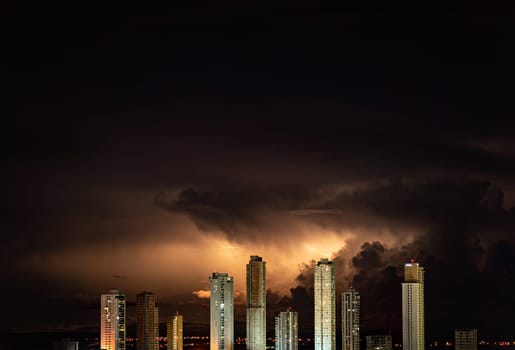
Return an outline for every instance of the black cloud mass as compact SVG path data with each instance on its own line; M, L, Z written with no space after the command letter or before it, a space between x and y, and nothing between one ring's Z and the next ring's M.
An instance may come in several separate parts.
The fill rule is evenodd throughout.
M510 334L511 328L509 320L515 309L510 300L515 283L514 267L515 245L512 230L515 225L515 210L503 208L503 192L499 187L487 181L466 178L400 179L372 184L326 197L315 197L316 191L297 190L291 199L283 192L254 192L233 190L229 192L198 192L192 189L183 190L176 199L168 199L162 193L156 197L155 204L167 210L184 212L203 230L222 230L236 240L254 240L254 232L274 232L274 225L268 226L267 214L276 219L280 213L302 212L301 218L322 226L336 229L362 229L364 241L373 236L373 231L379 227L390 227L401 239L409 228L417 233L412 241L406 244L392 246L376 241L365 241L356 255L350 258L348 249L343 248L332 257L335 262L339 292L351 285L362 293L363 330L398 330L400 323L400 287L403 264L414 258L426 269L426 291L427 323L433 337L448 336L451 329L467 327L478 327L486 334ZM303 324L312 324L312 266L306 265L304 270L297 278L298 286L292 289L291 303L300 310ZM496 315L496 324L484 316L490 312ZM271 233L266 239L282 240ZM318 207L311 207L312 203L318 203Z

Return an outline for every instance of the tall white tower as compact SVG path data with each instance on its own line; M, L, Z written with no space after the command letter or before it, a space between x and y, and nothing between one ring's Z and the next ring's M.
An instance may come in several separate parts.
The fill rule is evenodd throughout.
M275 317L275 350L298 350L298 313L289 309L286 311L280 312L278 316Z
M104 294L101 294L100 325L100 350L126 350L126 297L117 290L113 289Z
M246 266L247 298L246 303L246 312L247 350L265 350L266 346L266 280L265 263L261 257L257 256L251 256L249 262Z
M233 277L225 273L219 273L215 272L209 277L210 283L210 350L233 350L234 344L234 331L233 290Z
M360 350L360 294L352 288L350 288L342 293L342 336L343 350Z
M403 331L403 350L425 350L424 317L424 269L417 263L413 261L405 264L404 273L404 281L402 284L402 309Z
M314 311L315 343L315 350L336 350L335 322L336 320L335 295L335 280L334 265L328 259L324 258L319 261L315 267L314 276Z

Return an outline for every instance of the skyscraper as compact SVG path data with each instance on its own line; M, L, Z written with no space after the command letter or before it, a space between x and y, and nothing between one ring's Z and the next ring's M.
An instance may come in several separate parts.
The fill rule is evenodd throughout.
M404 283L402 283L402 309L403 331L403 350L425 350L424 319L424 269L417 263L413 261L405 264L404 273Z
M317 262L314 272L314 317L315 339L315 350L336 350L336 345L335 322L336 321L335 296L335 282L334 265L328 259L324 258Z
M265 350L266 346L266 298L265 263L260 256L251 256L249 262L246 266L246 279L247 287L246 312L247 350Z
M158 350L159 346L158 340L159 334L159 316L158 309L155 302L155 296L152 292L144 291L136 295L136 313L138 346L137 347L138 350Z
M455 350L477 350L477 329L462 329L460 330L455 330Z
M183 350L183 316L177 312L174 316L170 317L167 322L167 346L168 350Z
M209 277L210 283L210 350L233 350L234 344L234 336L233 287L233 277L225 273L219 273L215 272Z
M104 294L101 295L100 326L100 350L126 350L126 297L117 290L113 289Z
M275 317L275 350L298 350L298 313L289 309L286 311L280 312L278 316Z
M352 288L342 293L342 334L343 350L360 350L360 294Z

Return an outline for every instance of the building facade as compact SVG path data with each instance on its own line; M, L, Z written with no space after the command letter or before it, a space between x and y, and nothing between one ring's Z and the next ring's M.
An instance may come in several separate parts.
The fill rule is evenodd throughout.
M266 346L266 269L265 271L266 264L260 256L251 256L249 262L246 266L246 282L247 286L246 303L246 318L247 350L265 350Z
M314 276L314 318L315 350L336 350L336 333L335 329L336 321L335 292L335 280L334 265L327 259L322 259L315 265Z
M155 293L144 291L136 295L136 311L137 333L137 350L159 350L159 345L158 339L159 337L159 311L156 305L155 298Z
M210 350L233 350L234 346L234 330L233 291L233 277L225 273L219 273L215 272L209 277L210 285Z
M79 350L79 343L78 341L66 340L61 340L63 341L53 342L52 345L52 350Z
M380 334L378 335L370 335L366 336L366 350L392 350L392 338L390 334Z
M298 313L289 309L289 310L281 312L275 318L275 350L298 350Z
M424 269L417 263L413 261L404 265L404 281L402 284L402 312L403 334L403 350L425 350L424 300Z
M342 293L342 343L343 350L360 350L360 294L352 288Z
M104 294L101 294L100 323L100 350L126 350L126 297L117 290L113 289Z
M183 350L183 316L177 312L174 316L170 317L167 322L167 346L168 350Z
M478 345L477 338L477 329L461 329L459 330L455 330L455 350L477 350Z

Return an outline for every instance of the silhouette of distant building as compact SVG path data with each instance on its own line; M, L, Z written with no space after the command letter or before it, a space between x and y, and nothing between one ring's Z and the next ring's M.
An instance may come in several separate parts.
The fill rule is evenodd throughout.
M78 341L66 340L61 340L63 341L53 342L52 345L52 350L79 350L79 345Z
M477 350L477 329L456 329L455 332L455 350Z
M379 334L377 335L370 335L366 336L366 350L392 350L392 338L390 334Z

